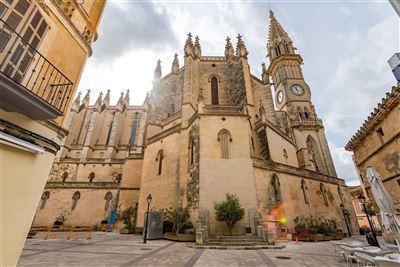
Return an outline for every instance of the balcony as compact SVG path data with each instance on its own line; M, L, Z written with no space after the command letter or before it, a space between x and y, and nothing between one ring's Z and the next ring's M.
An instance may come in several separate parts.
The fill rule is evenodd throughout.
M322 120L318 119L298 119L296 120L292 120L291 122L291 126L294 127L304 129L318 129L323 128L323 125Z
M72 96L73 90L73 83L58 69L50 62L20 35L16 32L4 21L0 19L0 108L10 112L16 112L21 113L35 120L41 120L54 119L62 115L66 111L69 100Z

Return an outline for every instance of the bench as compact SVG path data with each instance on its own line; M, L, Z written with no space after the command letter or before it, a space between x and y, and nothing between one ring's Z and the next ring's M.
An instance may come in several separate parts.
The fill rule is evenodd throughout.
M35 236L37 233L38 232L43 232L48 231L48 230L50 226L44 225L32 225L28 234L27 238L31 238Z
M76 234L77 239L79 239L81 233L87 233L87 239L91 239L92 237L92 230L93 230L92 226L88 226L84 225L83 226L75 225L62 225L58 226L49 226L46 234L43 240L47 240L51 235L51 233L59 232L66 233L67 240L70 240L73 236L75 232Z
M69 231L69 236L67 237L68 241L72 237L73 233L77 233L77 239L79 239L80 235L80 233L87 233L87 239L91 239L92 237L92 235L93 227L88 225L84 225L80 226L74 226L72 227L70 233Z

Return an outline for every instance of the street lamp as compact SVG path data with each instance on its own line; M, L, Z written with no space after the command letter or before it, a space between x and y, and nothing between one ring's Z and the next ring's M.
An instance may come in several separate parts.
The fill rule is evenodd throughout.
M347 219L346 215L348 215L349 214L347 210L345 208L343 204L340 204L340 208L342 211L344 218L345 223L348 231L349 236L352 236L351 232Z
M149 213L149 209L152 199L152 197L150 193L147 198L147 204L148 204L146 216L145 228L144 237L144 242L142 243L146 243L147 241L147 237L148 225Z
M365 213L367 217L367 219L369 223L375 245L379 246L379 244L376 237L376 234L373 227L369 216L368 211L365 204L366 204L366 197L361 194L359 194L358 199L359 201L362 205Z

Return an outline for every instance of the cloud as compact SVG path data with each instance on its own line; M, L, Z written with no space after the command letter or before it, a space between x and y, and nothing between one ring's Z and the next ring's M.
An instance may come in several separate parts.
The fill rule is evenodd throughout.
M396 17L389 17L373 25L372 25L363 32L353 30L347 34L345 39L342 35L337 42L338 46L345 48L339 56L338 63L328 81L326 90L320 92L316 95L316 99L324 120L328 134L340 141L341 146L345 144L361 125L362 121L364 120L394 83L394 79L390 70L387 64L387 60L398 48L396 41L399 37L387 30L396 25ZM325 100L330 98L330 102Z
M347 151L342 147L338 147L335 143L329 142L329 145L331 153L337 172L338 177L343 179L346 180L346 184L349 185L358 185L360 184L352 159L351 153Z
M109 1L106 7L99 32L99 41L94 44L94 60L102 62L115 59L129 51L137 49L150 49L154 51L161 51L176 46L177 43L175 33L171 26L171 23L165 9L150 2L132 2L128 1L118 2Z

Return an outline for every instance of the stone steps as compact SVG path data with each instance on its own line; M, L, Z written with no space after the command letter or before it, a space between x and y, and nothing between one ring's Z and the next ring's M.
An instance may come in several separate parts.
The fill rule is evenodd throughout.
M214 245L193 245L190 247L197 249L210 249L229 250L252 250L271 249L281 249L285 247L286 246L280 245L264 245L244 246L226 246L218 245L220 246Z
M257 236L247 235L249 236L210 236L206 242L202 245L196 245L196 248L217 249L238 249L242 250L251 249L260 249L281 248L278 246L274 246L267 243L269 242L265 242Z
M212 242L263 242L263 240L259 238L239 239L220 239L212 238L208 238L207 241Z
M219 242L209 241L205 243L207 244L205 245L212 246L249 246L264 245L268 245L268 243L262 241L254 242Z

